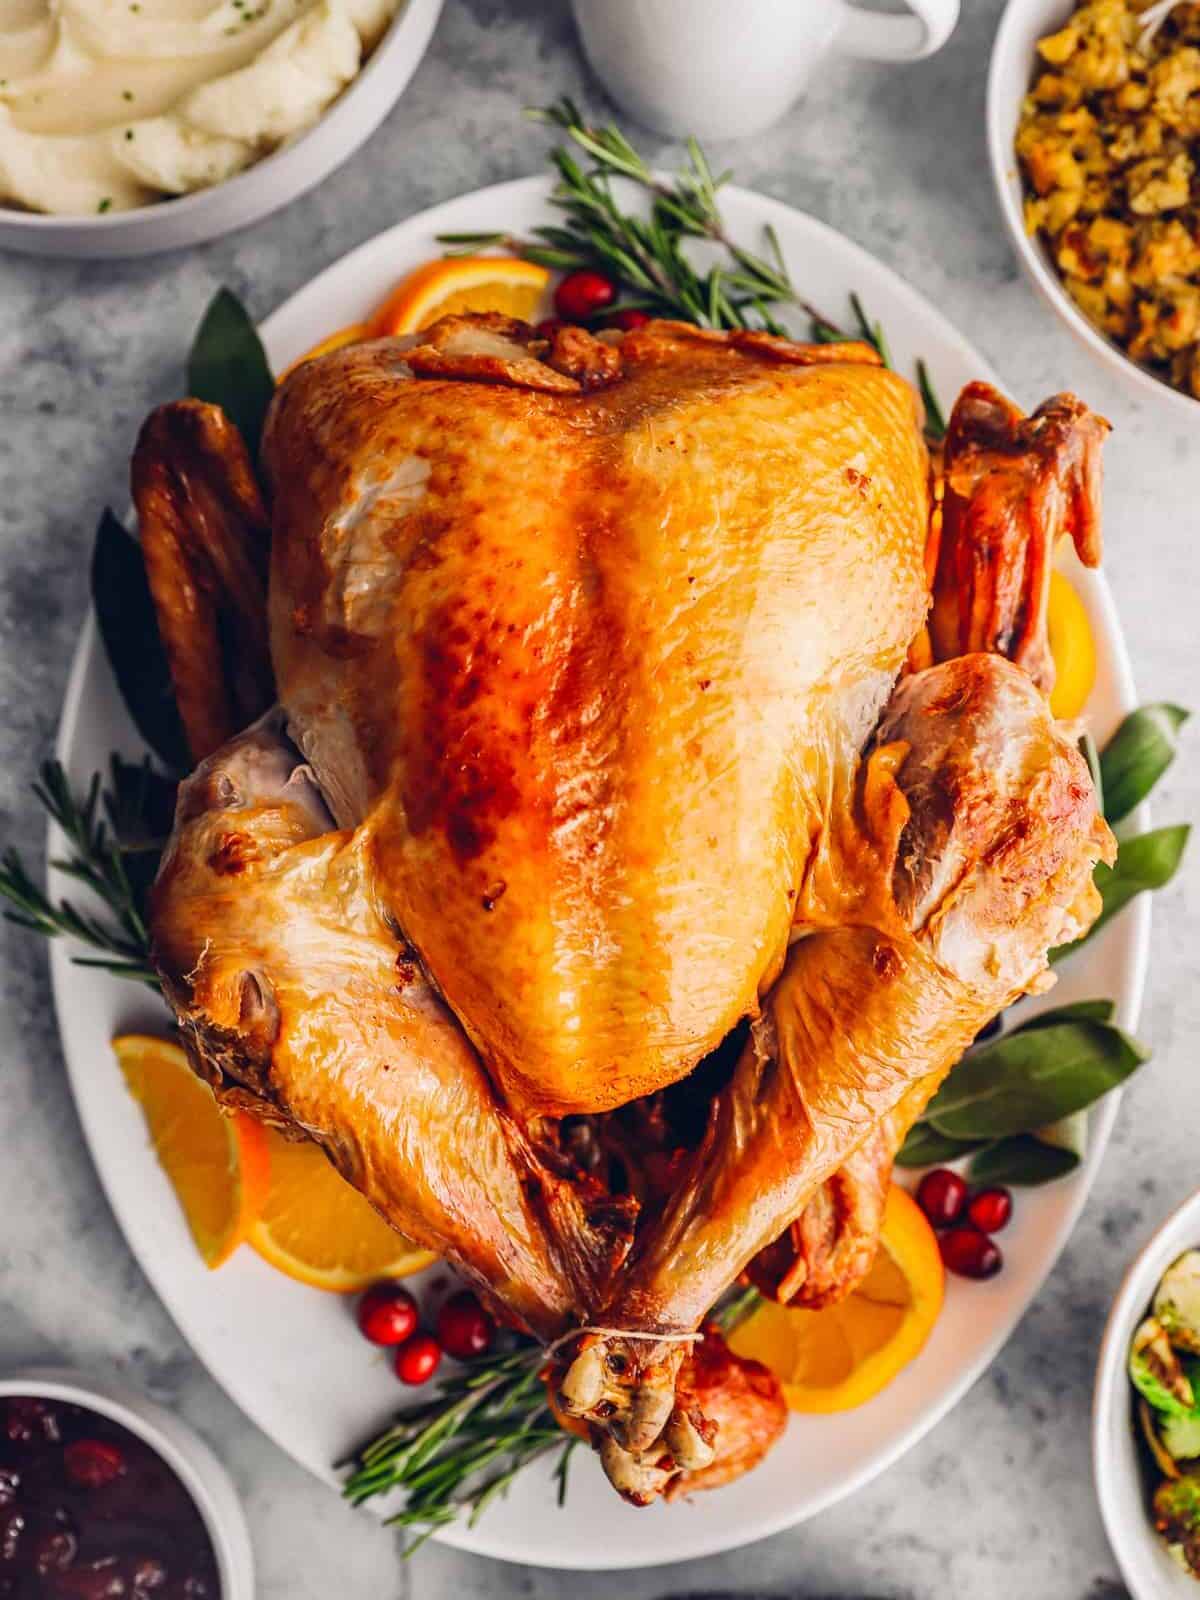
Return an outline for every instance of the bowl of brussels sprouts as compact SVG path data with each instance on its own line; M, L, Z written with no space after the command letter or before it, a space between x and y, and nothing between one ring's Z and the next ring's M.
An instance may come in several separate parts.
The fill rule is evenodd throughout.
M1182 1204L1155 1233L1131 1265L1110 1312L1098 1362L1093 1415L1093 1463L1097 1493L1106 1530L1126 1584L1137 1600L1200 1600L1200 1195L1199 1191Z

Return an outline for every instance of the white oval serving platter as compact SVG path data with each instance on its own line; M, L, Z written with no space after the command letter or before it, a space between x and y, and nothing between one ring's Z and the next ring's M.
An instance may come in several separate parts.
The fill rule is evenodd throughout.
M794 1416L784 1439L755 1473L694 1501L637 1512L615 1498L593 1460L575 1460L566 1506L557 1508L548 1468L533 1467L472 1527L453 1525L438 1536L459 1548L511 1561L588 1571L644 1566L704 1556L764 1537L821 1512L891 1465L932 1427L986 1369L1048 1275L1085 1201L1118 1107L1112 1097L1092 1114L1088 1158L1072 1179L1021 1195L1005 1241L1006 1271L987 1284L950 1283L944 1312L925 1350L881 1395L858 1411L825 1417ZM110 1202L137 1258L202 1362L251 1418L298 1462L335 1486L335 1464L403 1401L384 1358L357 1337L347 1304L284 1278L244 1248L215 1277L203 1267L149 1145L139 1110L125 1093L108 1044L118 1030L163 1027L166 1015L154 997L100 971L71 964L69 948L56 944L52 956L54 989L66 1061L84 1129ZM844 318L851 289L885 327L898 369L909 375L923 356L946 406L967 380L994 377L971 347L926 300L852 242L780 202L731 188L722 192L725 217L736 237L757 248L764 225L773 223L796 283L828 316ZM362 320L405 271L438 252L438 232L495 229L518 234L547 219L549 183L536 177L469 194L391 228L327 269L266 320L261 332L277 372L334 329ZM140 755L141 747L120 702L92 621L81 636L63 710L58 754L77 785L106 764L111 749ZM1063 967L1054 1001L1111 996L1126 1027L1138 1020L1150 911L1144 897ZM1135 702L1131 675L1111 596L1103 577L1080 571L1070 560L1098 638L1100 672L1089 710L1089 726L1102 741ZM1020 373L1007 374L1019 401L1030 405L1042 397L1021 393ZM51 871L51 890L69 891L68 879Z

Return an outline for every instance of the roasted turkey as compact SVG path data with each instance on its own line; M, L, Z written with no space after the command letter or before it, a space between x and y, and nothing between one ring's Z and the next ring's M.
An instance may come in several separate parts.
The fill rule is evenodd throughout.
M1047 985L1046 951L1084 932L1098 909L1091 871L1113 852L1086 766L1047 708L1046 580L1059 536L1096 563L1101 422L1067 395L1025 417L983 384L963 392L938 462L930 463L916 393L862 344L815 345L659 322L610 339L483 316L447 318L415 337L354 346L303 364L280 386L263 436L261 489L235 429L214 408L182 401L148 419L132 465L145 560L197 769L185 783L152 904L153 956L194 1063L223 1097L314 1141L395 1227L450 1259L517 1325L551 1345L560 1409L587 1427L613 1484L636 1504L752 1466L782 1426L774 1380L695 1335L710 1308L742 1273L776 1297L815 1307L846 1293L870 1266L893 1155L909 1126L983 1024L1020 995Z

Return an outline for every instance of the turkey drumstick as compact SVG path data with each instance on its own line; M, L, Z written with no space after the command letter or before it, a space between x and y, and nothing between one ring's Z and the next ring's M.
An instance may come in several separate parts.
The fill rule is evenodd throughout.
M628 1207L565 1184L537 1160L520 1128L505 1114L464 1033L426 979L371 888L371 833L336 831L309 768L285 735L282 714L273 711L205 762L180 788L175 827L153 894L154 957L192 1062L222 1097L321 1145L336 1166L398 1230L456 1263L509 1317L544 1339L559 1334L580 1302L597 1293L628 1242Z
M1047 695L1055 680L1046 622L1055 545L1068 538L1085 565L1098 566L1101 553L1100 514L1101 447L1109 425L1071 395L1053 396L1028 417L988 384L969 384L955 402L939 459L940 483L926 556L933 591L932 638L922 653L943 661L981 649L1001 654L1021 666ZM766 1296L815 1310L844 1298L864 1277L874 1257L894 1157L920 1110L916 1103L891 1114L817 1193L784 1235L756 1257L748 1271L753 1282Z
M1042 695L1023 672L997 656L972 654L906 678L894 695L859 774L854 804L833 829L824 881L803 907L802 927L701 1145L658 1224L642 1233L610 1301L592 1320L612 1332L587 1336L559 1386L564 1409L594 1421L609 1475L633 1500L649 1498L672 1476L673 1380L685 1346L636 1336L689 1333L756 1253L777 1239L821 1185L891 1116L913 1119L987 1019L1044 979L1047 949L1078 936L1099 909L1091 869L1113 852L1084 760L1056 727ZM853 864L851 880L840 879L839 862Z

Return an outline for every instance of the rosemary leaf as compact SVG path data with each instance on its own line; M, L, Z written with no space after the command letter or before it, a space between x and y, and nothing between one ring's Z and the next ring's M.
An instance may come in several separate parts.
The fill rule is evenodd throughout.
M761 1298L758 1291L751 1285L734 1289L714 1310L711 1318L719 1327L723 1335L727 1336L757 1308Z
M569 1463L579 1439L562 1431L549 1404L542 1376L547 1355L540 1346L524 1340L463 1366L440 1380L433 1397L399 1414L389 1427L355 1451L342 1493L355 1506L378 1496L402 1493L406 1500L388 1521L416 1536L405 1547L409 1556L434 1532L462 1514L473 1524L527 1464L558 1451L553 1473L559 1505L566 1499ZM760 1303L753 1287L734 1290L714 1312L712 1320L727 1334Z
M467 232L447 232L438 236L441 243L481 249L499 246L505 242L507 236L503 232L491 231Z
M946 419L930 377L927 365L923 359L918 359L916 366L919 390L925 407L926 417L925 431L927 435L935 441L943 439L947 430Z
M764 227L765 252L759 254L728 236L719 208L718 191L733 175L727 170L715 176L701 145L689 138L684 163L672 176L656 175L617 126L594 127L586 123L578 106L565 96L549 106L526 108L526 116L560 130L569 141L550 154L559 180L550 199L564 220L534 228L529 240L498 233L447 233L438 237L451 256L473 248L501 247L555 271L598 270L615 279L617 289L633 291L638 309L716 329L760 329L781 337L788 334L779 312L788 307L809 319L811 339L824 343L860 338L872 345L886 366L895 366L883 326L870 318L858 294L850 295L854 332L847 332L801 295L792 282L775 228ZM945 419L922 361L916 373L926 409L928 438L936 443L945 433ZM621 210L610 182L614 178L635 184L650 200L650 218ZM703 241L723 252L724 259L702 274L692 265L683 247L688 240Z
M561 1508L565 1503L568 1486L568 1476L570 1462L575 1449L579 1441L577 1437L571 1437L566 1443L562 1451L554 1472L557 1488L557 1503Z
M80 798L75 796L59 762L45 761L33 789L35 796L65 836L69 853L52 861L53 867L80 883L103 904L105 915L93 915L65 897L55 902L33 880L18 853L10 848L0 858L0 900L7 901L6 919L48 938L69 937L103 954L73 958L80 964L98 967L156 988L157 980L149 961L149 937L143 901L156 870L165 835L163 795L173 796L173 786L153 772L147 763L133 765L113 756L107 785L97 772Z

